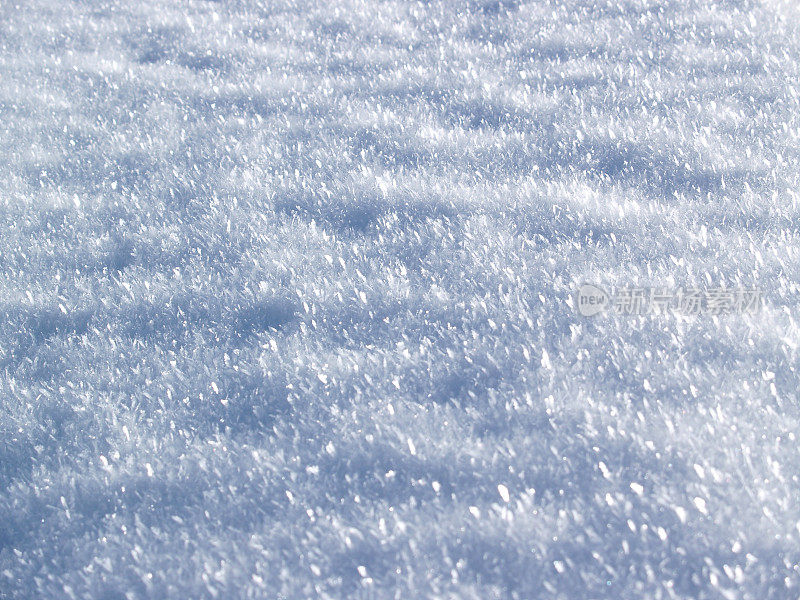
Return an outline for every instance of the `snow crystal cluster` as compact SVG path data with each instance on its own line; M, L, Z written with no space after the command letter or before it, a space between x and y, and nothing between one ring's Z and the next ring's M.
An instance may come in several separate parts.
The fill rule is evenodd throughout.
M783 0L8 0L0 3L0 599L370 598L537 599L642 598L787 599L800 597L800 329L800 8ZM573 295L583 281L602 286L756 287L764 297L758 314L579 315Z

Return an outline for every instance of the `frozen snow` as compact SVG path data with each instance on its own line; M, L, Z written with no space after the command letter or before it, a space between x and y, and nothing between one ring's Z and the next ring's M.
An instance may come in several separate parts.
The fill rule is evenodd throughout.
M674 598L777 599L800 597L800 422L798 362L800 291L800 11L791 0L425 0L141 0L10 0L0 4L0 598ZM756 286L764 292L759 314L580 317L571 297L583 281L604 286Z

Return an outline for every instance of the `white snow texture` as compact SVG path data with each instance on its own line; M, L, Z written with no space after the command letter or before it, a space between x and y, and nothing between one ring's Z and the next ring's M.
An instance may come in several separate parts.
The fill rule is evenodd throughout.
M800 423L798 360L800 304L800 11L793 0L3 0L0 4L0 599L390 598L524 599L672 598L787 599L800 597ZM601 286L758 287L764 307L756 314L578 315L572 295L583 281Z

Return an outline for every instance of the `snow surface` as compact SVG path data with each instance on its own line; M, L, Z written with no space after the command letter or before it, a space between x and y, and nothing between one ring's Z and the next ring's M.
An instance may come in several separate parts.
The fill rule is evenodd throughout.
M5 0L0 3L0 598L576 598L800 598L800 422L798 362L800 292L800 11L793 1L702 0L335 0L104 0ZM577 316L571 295L584 280L601 285L759 286L766 305L758 315Z

